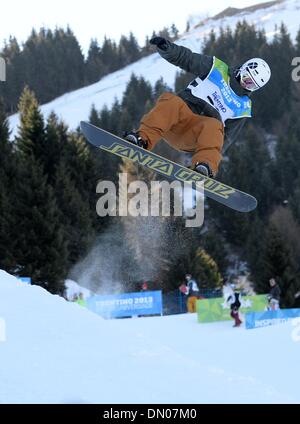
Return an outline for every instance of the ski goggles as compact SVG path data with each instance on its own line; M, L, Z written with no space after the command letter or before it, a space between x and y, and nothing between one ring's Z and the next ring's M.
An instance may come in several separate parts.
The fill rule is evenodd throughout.
M255 82L250 73L247 69L243 69L245 70L241 70L240 77L240 82L244 89L251 91L254 91L260 88L256 82Z

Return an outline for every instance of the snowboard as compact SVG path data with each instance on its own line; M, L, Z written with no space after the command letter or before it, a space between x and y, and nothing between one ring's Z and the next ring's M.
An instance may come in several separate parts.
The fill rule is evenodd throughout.
M195 182L203 182L204 194L208 197L230 208L240 212L249 212L255 209L257 205L257 200L251 195L236 189L216 180L202 175L186 167L165 158L151 151L146 150L131 143L119 137L93 125L87 122L82 121L80 125L82 132L89 143L97 147L106 152L116 155L121 158L130 160L160 174L169 179L189 183L197 189Z

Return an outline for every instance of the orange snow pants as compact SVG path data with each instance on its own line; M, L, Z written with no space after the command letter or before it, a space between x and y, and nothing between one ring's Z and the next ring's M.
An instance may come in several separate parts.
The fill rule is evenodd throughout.
M196 311L196 305L197 297L195 296L189 296L187 302L187 309L189 313L195 313Z
M203 162L209 164L214 174L216 174L222 157L221 152L224 140L224 126L220 121L214 118L195 114L179 96L166 92L160 96L154 108L148 113L143 116L140 126L138 130L141 137L148 142L149 150L152 150L159 140L163 139L175 149L193 153L192 164L194 165L198 162Z

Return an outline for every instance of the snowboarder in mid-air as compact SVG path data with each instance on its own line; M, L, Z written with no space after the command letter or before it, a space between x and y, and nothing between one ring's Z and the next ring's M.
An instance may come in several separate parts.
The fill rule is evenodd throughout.
M173 147L179 150L192 153L192 169L208 177L215 177L222 157L222 151L225 137L224 149L228 147L236 138L239 131L246 118L251 117L251 105L250 94L262 87L269 81L271 74L269 66L263 59L255 58L246 61L243 65L231 68L218 58L201 54L194 53L187 48L175 44L161 37L156 36L150 40L151 44L156 45L158 53L166 60L186 71L195 75L195 79L182 91L178 95L168 92L161 95L153 109L142 118L139 129L124 134L124 139L151 151L160 139L164 139Z

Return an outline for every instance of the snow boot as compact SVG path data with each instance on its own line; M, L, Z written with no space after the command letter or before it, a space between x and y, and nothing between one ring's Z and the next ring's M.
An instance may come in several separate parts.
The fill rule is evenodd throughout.
M231 317L234 319L235 323L233 326L234 327L239 327L242 323L242 321L240 320L238 311L234 311L234 309L231 313Z
M138 132L130 131L131 132L126 132L123 134L123 138L131 143L136 145L145 149L147 149L148 145L148 142L142 139L139 134Z
M207 163L201 162L197 162L194 167L193 170L207 177L212 178L214 177L214 175L210 167Z

